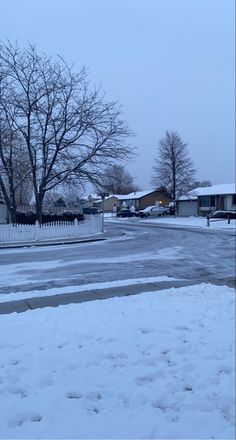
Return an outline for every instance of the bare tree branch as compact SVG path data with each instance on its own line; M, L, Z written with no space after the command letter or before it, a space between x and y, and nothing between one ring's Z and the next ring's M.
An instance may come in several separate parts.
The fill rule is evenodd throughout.
M166 136L159 141L158 157L155 160L155 164L153 168L152 184L156 187L162 186L170 193L173 200L176 200L180 195L190 190L194 177L195 171L187 149L187 143L185 143L177 132L172 132L166 131Z
M16 133L20 143L27 152L29 169L36 201L37 213L40 221L42 214L43 199L46 193L66 180L79 179L90 181L94 181L94 175L102 175L103 170L108 164L118 160L123 160L132 155L132 148L125 142L132 134L122 117L121 110L116 102L107 102L99 91L90 87L86 69L82 68L77 74L60 56L54 61L45 55L39 55L34 46L30 45L23 50L9 42L0 46L0 76L2 84L0 99L0 114L3 119L9 121L12 132Z

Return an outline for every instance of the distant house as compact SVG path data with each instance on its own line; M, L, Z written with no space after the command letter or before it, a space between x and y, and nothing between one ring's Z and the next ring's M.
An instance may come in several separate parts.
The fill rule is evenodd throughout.
M147 191L139 191L130 193L126 195L112 194L104 199L103 202L98 196L94 195L89 196L90 200L92 201L93 205L97 206L105 212L113 212L122 208L128 207L129 208L132 206L137 210L143 209L147 207L152 205L159 204L165 205L169 203L170 199L166 193L154 190L155 191L151 190Z
M127 195L125 195L119 196L119 198L121 206L128 207L133 206L137 210L145 209L146 207L151 206L157 204L165 205L169 203L170 199L166 193L156 190L151 190L147 191L139 191L131 193Z
M112 194L108 196L106 196L103 201L100 195L92 194L90 194L87 199L88 200L84 203L84 207L93 206L95 206L101 209L105 212L114 212L119 206L119 201L118 196Z
M116 212L120 205L119 196L110 194L111 195L104 198L104 200L103 200L100 198L96 200L94 200L93 204L98 207L102 209L105 212Z
M217 210L236 210L236 183L228 184L215 185L208 187L203 187L197 188L191 191L185 195L181 196L177 202L177 212L178 216L191 216L196 215L207 216L211 212Z

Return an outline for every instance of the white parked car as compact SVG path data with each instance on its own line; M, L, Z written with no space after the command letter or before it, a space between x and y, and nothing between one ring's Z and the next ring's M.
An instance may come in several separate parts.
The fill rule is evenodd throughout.
M143 218L147 217L146 218L150 216L163 216L169 214L169 211L167 207L157 206L159 205L153 205L155 206L150 206L146 208L143 210L139 211L139 215L142 219Z

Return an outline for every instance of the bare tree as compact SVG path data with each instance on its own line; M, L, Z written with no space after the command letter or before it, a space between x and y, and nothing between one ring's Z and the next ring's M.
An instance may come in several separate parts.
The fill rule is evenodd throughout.
M127 194L131 192L138 191L139 187L134 183L134 179L132 175L126 170L124 166L116 164L107 167L104 171L100 181L98 185L96 185L96 189L103 192L108 192L114 194Z
M63 184L59 185L54 189L46 193L44 200L44 207L47 212L49 208L51 208L57 204L58 200L62 199L69 210L73 208L78 210L82 205L81 201L84 195L84 192L80 185L75 182L67 183L63 182Z
M172 132L166 131L165 137L160 140L159 145L158 156L155 160L155 165L153 168L152 184L156 187L163 186L170 194L172 199L175 200L182 194L187 192L191 187L195 171L187 149L187 143L185 143L177 132Z
M1 119L1 112L0 115L0 188L2 192L10 214L11 221L15 224L16 218L16 210L18 205L27 203L32 195L32 186L30 176L28 155L20 143L16 131L9 125L9 121Z
M204 187L208 187L212 186L212 184L210 180L201 180L203 181L194 180L191 185L190 190L192 190L196 188Z
M83 187L82 189L81 185L75 182L74 182L70 184L64 184L63 187L63 194L66 201L69 206L73 206L77 207L81 206L81 199L83 198L84 194Z
M75 178L80 181L89 181L96 182L99 178L105 165L117 159L121 160L131 154L131 149L125 142L131 132L121 117L121 111L116 102L106 102L99 90L90 87L86 70L82 68L78 74L59 57L55 62L45 55L39 55L34 46L30 45L22 51L17 44L13 45L9 43L0 45L0 76L1 80L0 113L10 124L12 130L17 133L18 138L27 151L29 162L29 167L36 204L37 217L41 223L43 202L46 192L51 190L63 182L70 182Z

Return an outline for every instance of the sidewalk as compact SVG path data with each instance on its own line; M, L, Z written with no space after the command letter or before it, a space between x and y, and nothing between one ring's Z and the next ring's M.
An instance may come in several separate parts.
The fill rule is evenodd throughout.
M132 284L124 286L112 287L105 287L102 289L96 289L96 287L92 290L76 291L76 285L73 293L55 294L49 296L31 297L24 299L9 301L0 303L0 315L13 313L15 312L20 313L31 310L48 307L56 307L60 305L74 304L117 297L136 295L146 292L156 292L160 290L174 288L187 287L198 284L198 280L170 280L172 281L149 282L140 285L136 284Z

